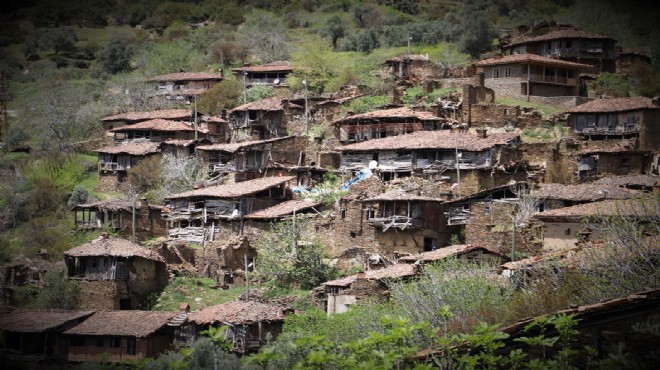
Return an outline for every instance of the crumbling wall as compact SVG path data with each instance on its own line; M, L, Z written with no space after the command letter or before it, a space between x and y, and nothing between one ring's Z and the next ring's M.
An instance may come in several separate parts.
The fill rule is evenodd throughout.
M645 173L649 159L647 155L640 153L615 152L617 153L600 153L597 167L599 176L610 176L633 175Z
M161 262L136 257L130 258L129 275L129 280L130 294L133 308L138 307L150 293L158 291L166 285L167 281L163 281L161 276L159 276L165 267Z
M118 179L118 175L113 172L101 172L99 174L98 183L95 190L101 192L109 192L117 190L119 184Z
M120 291L119 286L120 282L114 281L96 281L78 280L79 290L78 309L87 310L118 310L119 308Z
M660 108L655 110L645 110L643 116L643 120L640 124L639 149L643 150L660 151Z

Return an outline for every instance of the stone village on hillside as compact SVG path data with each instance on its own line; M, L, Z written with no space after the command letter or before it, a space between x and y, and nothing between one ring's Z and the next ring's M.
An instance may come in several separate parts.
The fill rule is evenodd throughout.
M388 105L372 112L342 116L339 109L362 95L358 87L347 87L336 95L287 97L288 61L232 69L249 86L274 86L279 96L250 102L212 117L201 115L189 108L141 112L118 112L101 120L106 133L92 150L98 154L99 190L117 190L133 166L147 158L168 155L200 158L208 168L207 186L166 196L164 204L150 204L145 198L96 201L72 207L76 228L115 230L121 238L105 236L65 252L66 277L80 281L79 311L13 312L0 318L0 328L7 333L3 354L33 359L84 361L106 351L110 362L154 356L174 343L186 345L210 325L229 324L234 351L242 354L258 349L268 335L277 335L290 308L271 303L237 301L193 311L186 303L179 312L151 312L137 310L150 293L160 291L175 275L213 277L219 286L248 285L246 265L256 257L255 241L277 220L305 219L323 241L335 266L361 270L356 274L324 283L312 292L329 314L339 313L367 298L387 299L386 278L412 278L426 265L448 258L495 262L502 278L526 277L548 259L569 258L598 245L598 231L586 229L581 220L586 216L651 217L659 211L641 206L645 197L658 195L660 168L660 106L657 98L604 98L587 92L590 82L601 72L625 72L632 61L650 63L649 57L616 49L613 38L546 21L536 26L518 29L502 41L500 56L475 61L463 70L442 70L424 55L405 55L384 61L381 70L397 79ZM158 98L188 103L225 77L220 73L182 72L148 78ZM497 96L556 106L565 113L552 118L566 128L562 138L553 142L527 142L522 131L540 127L546 121L537 110L494 103ZM38 282L52 265L37 258L2 266L3 300L10 305L15 287ZM460 93L422 105L403 106L400 99L408 87L456 87ZM341 179L342 196L329 204L312 197L329 172ZM535 198L532 211L520 225L511 222L518 206L529 197ZM657 235L649 235L651 246L658 247ZM309 136L309 126L323 127Z

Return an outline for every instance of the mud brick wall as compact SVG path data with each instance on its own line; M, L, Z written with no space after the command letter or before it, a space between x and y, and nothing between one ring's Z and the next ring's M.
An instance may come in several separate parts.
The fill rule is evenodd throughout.
M516 106L509 106L490 104L473 104L470 108L470 116L471 120L470 125L473 127L483 127L487 126L492 127L504 127L509 126L516 127L517 118L520 114L520 107Z
M599 154L598 167L598 172L599 176L633 175L645 173L651 157L644 154L620 152L621 153L603 153Z
M639 149L643 150L660 151L660 109L648 110L643 113L643 121L640 125Z
M447 245L449 235L442 235L437 231L426 229L414 229L400 230L389 229L383 233L381 230L376 230L378 246L378 251L392 261L396 253L401 254L415 254L424 252L424 238L426 237L438 239L438 245ZM443 244L439 239L445 239Z
M501 253L510 253L512 244L512 221L510 216L515 206L516 205L510 204L491 202L479 202L470 204L470 216L465 227L466 244L474 244L487 246ZM534 240L535 235L529 233L528 230L516 229L516 253L532 254L540 251L540 244Z
M483 190L507 184L512 181L527 181L527 173L524 169L520 169L516 172L511 171L511 173L497 170L492 172L491 169L475 170L460 170L461 186L461 196L471 195ZM442 174L450 177L449 181L453 184L458 182L456 171L447 171ZM454 194L458 197L458 189L454 190Z
M117 173L111 172L107 172L103 173L99 173L99 177L97 186L95 190L102 192L116 191L119 185Z
M78 283L80 289L78 303L78 309L89 310L119 310L119 283L114 281L95 281L79 280Z

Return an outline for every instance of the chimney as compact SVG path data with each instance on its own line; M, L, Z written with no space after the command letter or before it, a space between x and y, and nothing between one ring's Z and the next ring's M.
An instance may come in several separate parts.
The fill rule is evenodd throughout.
M179 310L184 312L189 313L190 311L190 306L189 304L184 302L179 305Z
M220 68L218 69L219 77L222 79L224 79L223 68Z
M477 128L476 131L478 137L481 138L487 138L487 129L483 128Z

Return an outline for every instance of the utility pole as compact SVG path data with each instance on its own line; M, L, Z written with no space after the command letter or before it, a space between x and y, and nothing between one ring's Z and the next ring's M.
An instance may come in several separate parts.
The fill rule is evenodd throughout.
M409 33L408 31L407 36L407 55L410 56L410 42L412 38Z
M461 180L460 175L459 156L458 147L457 136L455 132L453 133L455 145L455 158L457 175L458 189L458 193L459 199L462 195L461 194Z
M244 104L247 104L246 84L246 78L247 72L244 71L243 76L243 87L244 89L243 94L244 100Z
M308 91L306 77L302 82L304 86L305 90L305 119L306 135L309 136L309 122L308 103Z
M244 254L245 275L246 298L245 301L248 302L249 300L249 278L248 265L248 261L247 254Z
M197 111L196 94L194 94L194 119L195 133L195 137L194 135L195 140L198 140L198 126Z

